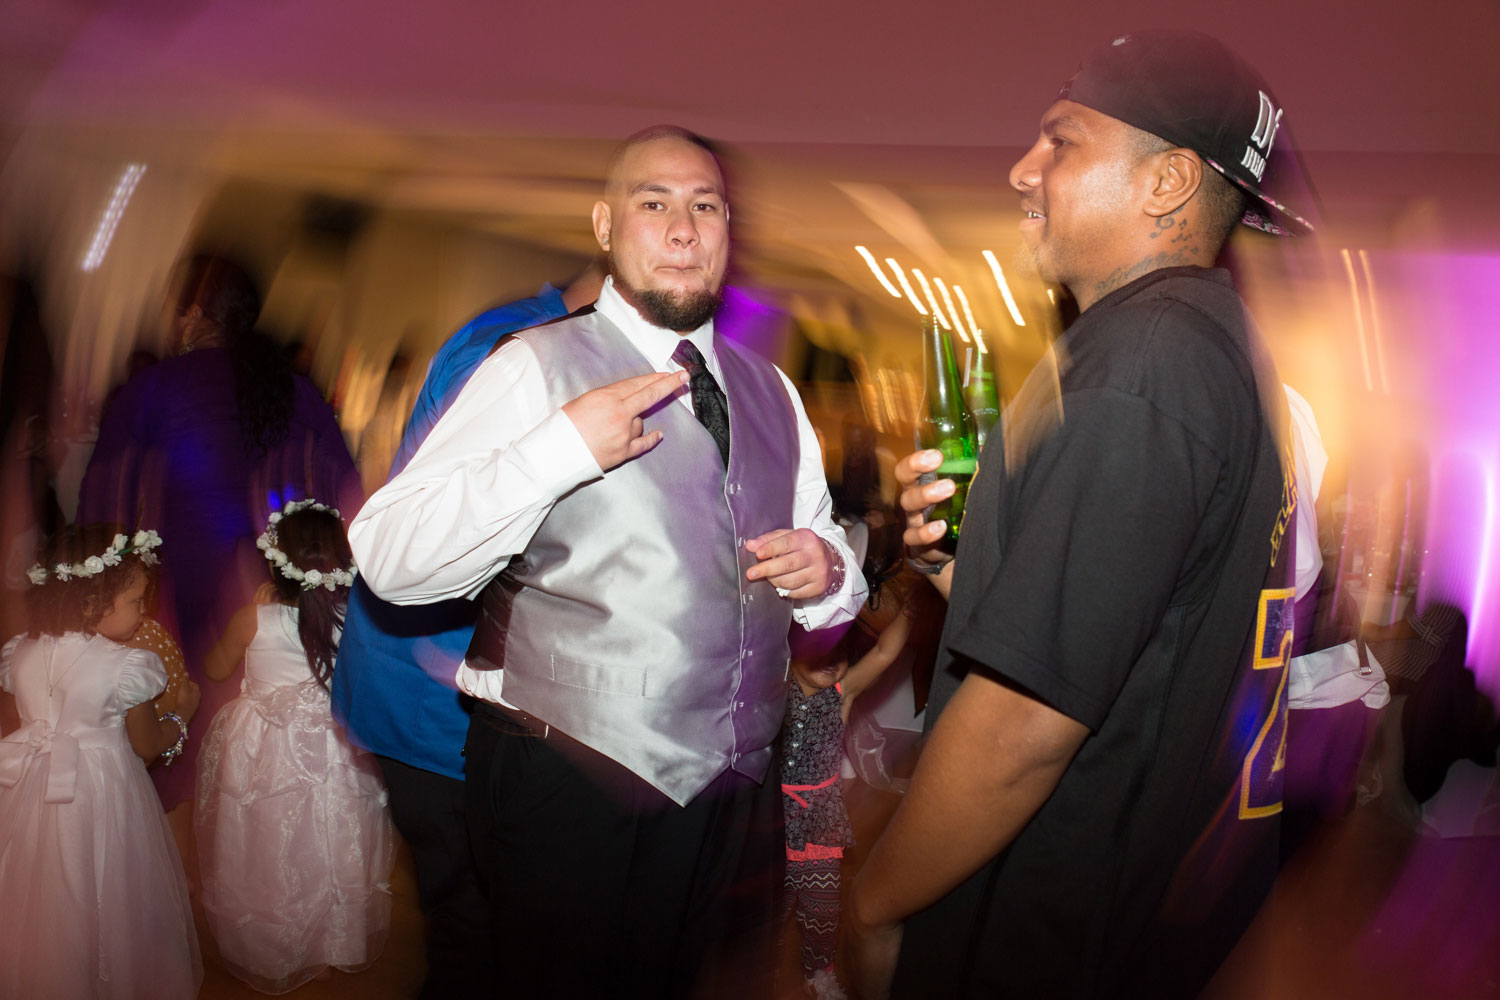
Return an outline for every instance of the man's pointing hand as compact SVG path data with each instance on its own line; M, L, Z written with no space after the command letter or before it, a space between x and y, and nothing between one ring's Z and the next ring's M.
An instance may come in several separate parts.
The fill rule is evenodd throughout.
M606 471L653 448L662 438L662 432L657 429L645 435L641 414L678 390L689 379L686 371L655 373L630 377L586 392L561 407L582 437L601 469Z

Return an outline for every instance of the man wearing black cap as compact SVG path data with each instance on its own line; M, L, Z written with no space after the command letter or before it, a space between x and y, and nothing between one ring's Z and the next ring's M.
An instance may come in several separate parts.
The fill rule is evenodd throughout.
M1023 242L1042 277L1069 289L1082 313L1006 409L1002 450L990 443L968 498L961 545L951 561L933 546L943 531L919 512L954 489L948 480L917 484L939 462L935 452L917 452L898 464L910 555L950 600L923 757L905 800L853 885L849 915L851 968L865 996L962 997L1189 996L1201 990L1259 907L1276 873L1288 651L1291 647L1294 483L1281 387L1227 273L1212 266L1237 220L1280 235L1312 228L1268 192L1281 106L1250 68L1221 44L1195 33L1153 32L1124 36L1090 56L1043 117L1040 137L1009 175L1021 197Z

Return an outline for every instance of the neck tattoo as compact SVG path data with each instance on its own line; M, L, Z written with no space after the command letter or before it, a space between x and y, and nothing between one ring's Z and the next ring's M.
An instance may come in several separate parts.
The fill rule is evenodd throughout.
M1104 278L1094 284L1092 301L1096 301L1133 280L1152 271L1165 268L1190 265L1196 262L1196 254L1193 246L1171 251L1164 251L1143 259L1132 265L1117 268Z

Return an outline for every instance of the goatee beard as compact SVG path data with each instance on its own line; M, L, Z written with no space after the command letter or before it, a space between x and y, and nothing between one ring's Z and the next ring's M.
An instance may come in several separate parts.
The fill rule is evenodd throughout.
M637 289L627 285L613 266L611 270L616 289L647 321L656 326L679 333L687 333L697 329L714 317L722 303L722 288L713 291L703 290L695 292L671 292L655 289Z
M721 293L707 291L671 293L659 290L634 291L635 304L641 315L654 325L679 333L687 333L697 329L714 317L721 304L722 298Z

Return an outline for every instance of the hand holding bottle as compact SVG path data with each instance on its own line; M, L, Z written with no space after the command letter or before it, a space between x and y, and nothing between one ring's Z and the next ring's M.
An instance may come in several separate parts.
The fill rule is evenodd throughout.
M968 485L977 467L977 450L974 419L965 404L951 340L942 330L932 315L923 318L924 393L915 428L917 447L924 449L920 454L929 456L917 470L919 484L935 486L940 479L948 484L944 491L934 491L922 512L927 519L945 524L937 543L948 555L956 551Z
M941 519L928 521L926 512L954 495L958 485L951 478L934 479L937 469L944 462L942 453L934 448L907 455L895 464L895 475L900 489L898 501L906 517L906 527L902 538L912 565L932 575L933 585L946 597L951 573L952 554L944 549L949 532L947 523Z

